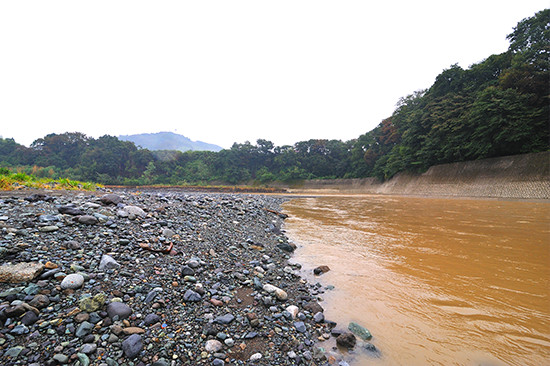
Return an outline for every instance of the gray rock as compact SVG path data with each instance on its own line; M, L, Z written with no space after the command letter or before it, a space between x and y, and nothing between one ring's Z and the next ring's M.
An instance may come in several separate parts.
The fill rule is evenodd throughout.
M123 211L127 212L130 219L137 217L145 218L147 215L144 210L139 207L135 206L125 206L123 209Z
M75 335L79 338L83 338L87 335L90 334L94 327L94 324L84 321L78 327L75 333Z
M74 240L70 240L65 243L68 248L73 250L77 250L81 248L81 244Z
M27 311L21 319L22 324L26 325L27 326L34 324L39 318L37 314L33 311Z
M23 350L25 348L21 346L17 346L9 349L5 352L4 357L8 357L14 359L16 359L20 354Z
M97 349L97 345L94 343L87 343L81 346L80 352L86 354L93 354Z
M38 294L33 297L33 299L28 304L38 309L42 309L48 306L50 303L48 296L42 294Z
M52 232L59 230L59 227L55 225L49 225L47 226L43 226L39 228L39 231L47 233Z
M157 323L160 322L161 318L156 314L148 314L144 319L144 321L145 325L149 325L149 326Z
M78 218L78 222L82 224L90 225L94 225L98 223L98 219L96 217L89 215L83 215Z
M132 312L132 309L127 305L121 302L112 302L107 305L107 312L108 316L112 319L116 316L118 316L120 320L128 318Z
M193 276L195 273L195 271L190 267L186 265L184 265L181 269L181 275L184 276Z
M153 363L152 366L170 366L170 362L164 358L160 358L160 359Z
M117 204L122 202L122 198L119 196L115 194L107 194L103 196L100 199L101 202L106 205L117 205Z
M29 333L29 330L27 326L23 324L20 324L16 326L8 333L16 335L21 335Z
M229 314L224 314L226 315L216 317L213 321L215 323L222 324L227 325L225 324L230 324L235 318L233 315L228 313Z
M318 323L323 323L325 318L323 312L317 312L316 314L315 312L314 318L313 316L315 322Z
M380 352L374 345L370 343L366 343L362 348L364 349L369 356L377 358L381 357L381 353Z
M295 322L294 325L297 331L301 333L305 333L307 330L307 329L304 322L300 321L299 322Z
M102 254L101 260L99 266L99 270L103 271L104 270L115 269L119 267L120 265L115 259L108 255L104 254L103 256Z
M173 230L166 228L162 230L162 236L163 236L168 239L174 236L175 234L175 232Z
M278 246L277 247L282 250L288 252L294 252L295 248L289 244L287 243L280 243L276 245Z
M80 209L73 206L62 206L58 208L58 212L62 214L65 214L74 216L78 216L85 215L85 212L84 212Z
M143 348L143 344L141 336L137 334L132 334L134 335L130 335L127 339L122 342L122 349L126 357L130 359L137 357Z
M183 296L183 300L189 302L196 302L201 301L202 298L201 295L196 292L192 290L188 289L184 294Z
M62 364L67 364L69 361L69 357L63 354L58 353L53 356L53 358L57 363Z
M70 274L66 276L63 280L60 285L62 289L77 289L81 287L84 283L84 278L81 274L75 273L74 274Z

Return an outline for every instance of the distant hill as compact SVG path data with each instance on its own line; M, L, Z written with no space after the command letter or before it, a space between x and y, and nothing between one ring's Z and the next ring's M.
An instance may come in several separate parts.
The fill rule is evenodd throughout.
M170 132L160 132L158 133L150 133L130 135L122 135L118 136L119 140L130 141L134 143L137 146L148 149L152 151L158 150L201 151L218 151L222 150L222 147L200 141L193 141L186 137L185 136Z

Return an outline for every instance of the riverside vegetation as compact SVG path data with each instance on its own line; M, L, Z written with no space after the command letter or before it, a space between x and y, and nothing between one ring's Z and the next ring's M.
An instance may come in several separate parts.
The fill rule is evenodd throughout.
M345 356L336 349L324 349L314 343L336 336L339 345L378 356L378 349L325 318L317 297L324 292L319 284L309 284L299 276L300 265L287 262L294 248L280 228L286 216L278 212L282 197L153 191L149 192L116 191L117 193L58 191L31 194L29 190L5 192L0 197L0 226L2 233L0 246L0 364L5 365L55 365L60 364L113 366L118 365L294 365L347 365L350 355ZM364 338L367 331L354 324L353 331Z
M545 151L550 149L550 113L548 87L550 80L550 9L545 9L526 19L520 21L508 37L510 44L508 51L494 55L464 70L456 64L439 74L432 86L401 99L393 115L380 123L375 129L350 141L330 140L311 140L299 142L292 146L276 146L268 140L258 139L255 145L246 142L218 152L204 151L152 151L138 148L132 143L107 135L94 139L79 133L50 134L33 142L30 148L17 144L13 139L0 139L0 165L25 173L50 178L68 177L75 180L93 181L105 184L141 185L160 184L238 184L254 182L264 184L276 181L288 182L314 178L351 178L374 177L385 180L402 171L423 172L432 165L502 156Z

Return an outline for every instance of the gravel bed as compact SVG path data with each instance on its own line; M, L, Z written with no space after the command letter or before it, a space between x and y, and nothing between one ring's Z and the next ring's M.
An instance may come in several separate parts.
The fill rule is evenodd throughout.
M285 215L279 212L283 197L237 194L191 193L172 191L133 192L120 190L114 193L50 192L0 192L0 364L7 365L173 365L348 365L343 354L334 349L324 350L318 341L330 338L334 323L324 319L322 307L317 302L318 286L307 283L299 274L300 265L287 262L294 248L282 230Z

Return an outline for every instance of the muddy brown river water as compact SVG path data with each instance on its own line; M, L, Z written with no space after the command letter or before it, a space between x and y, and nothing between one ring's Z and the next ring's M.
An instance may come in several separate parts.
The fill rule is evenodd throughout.
M353 320L368 328L374 336L372 342L381 352L381 358L373 358L357 349L354 353L355 365L550 365L550 203L373 196L322 196L292 199L283 206L288 216L285 228L289 237L299 246L292 260L302 264L304 273L313 281L335 286L334 290L322 294L326 317L337 322L340 329ZM312 269L320 265L328 265L332 271L313 279ZM318 345L329 348L335 345L329 341Z

